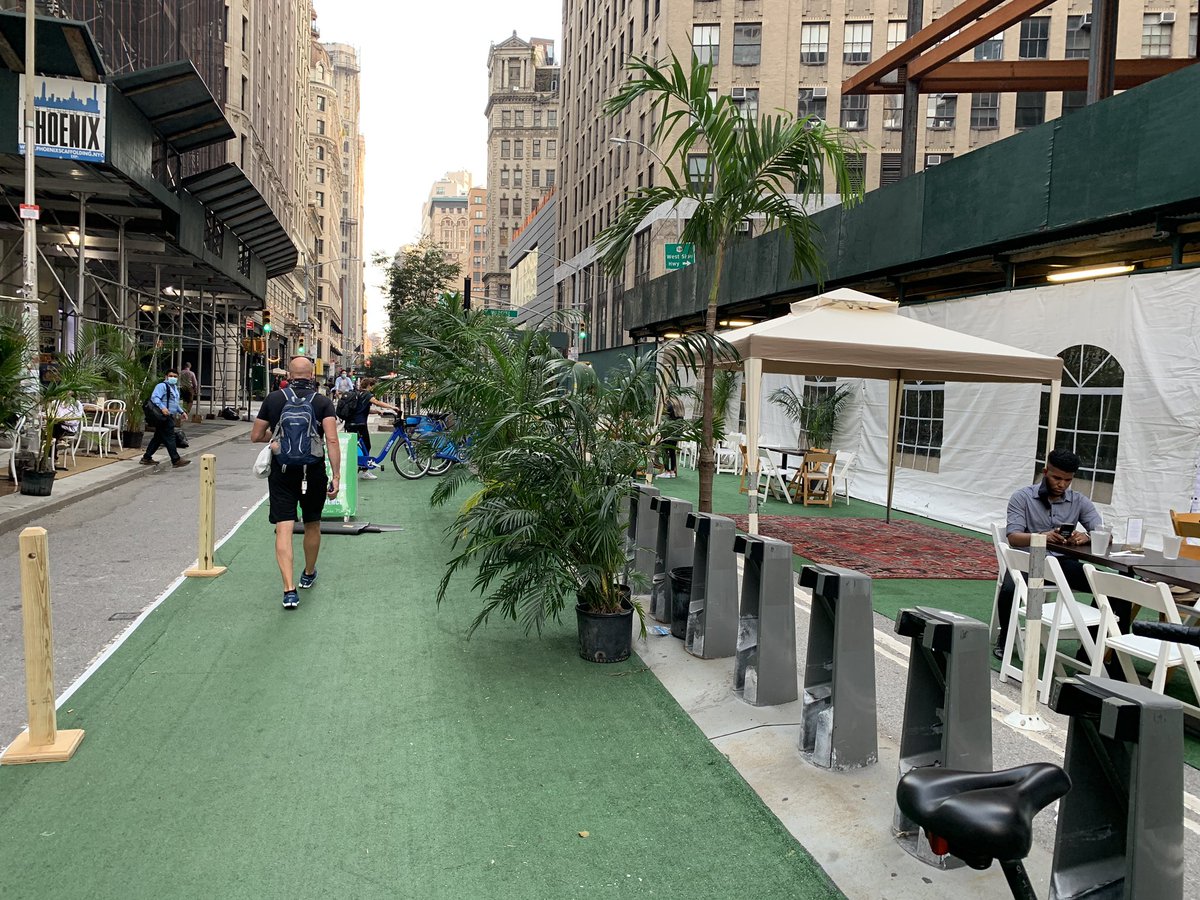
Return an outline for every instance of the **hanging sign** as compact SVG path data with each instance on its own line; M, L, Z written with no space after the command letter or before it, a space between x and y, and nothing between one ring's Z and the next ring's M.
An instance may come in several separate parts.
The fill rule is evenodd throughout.
M105 162L106 85L80 80L35 75L34 96L36 156L96 162ZM25 155L25 115L26 77L23 73L20 77L18 112L18 153Z

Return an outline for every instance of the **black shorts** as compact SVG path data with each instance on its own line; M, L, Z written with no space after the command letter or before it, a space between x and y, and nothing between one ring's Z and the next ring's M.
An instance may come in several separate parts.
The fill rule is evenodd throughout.
M269 521L273 524L297 520L297 507L300 506L301 518L305 523L320 521L326 498L328 483L324 462L307 466L307 473L302 467L293 466L284 471L279 464L273 462L268 478L269 498ZM307 474L307 491L302 489Z

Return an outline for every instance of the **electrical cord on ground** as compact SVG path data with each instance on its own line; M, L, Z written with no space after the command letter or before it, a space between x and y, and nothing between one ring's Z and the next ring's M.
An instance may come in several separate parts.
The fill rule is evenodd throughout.
M784 722L780 723L764 723L733 731L723 734L712 736L709 741L715 741L723 738L737 735L764 728L773 727L787 727L800 726L802 722Z

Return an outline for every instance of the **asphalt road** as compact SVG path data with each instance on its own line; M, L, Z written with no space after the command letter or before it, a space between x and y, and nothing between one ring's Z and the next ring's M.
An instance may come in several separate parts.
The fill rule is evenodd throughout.
M60 695L116 637L196 559L199 480L198 463L177 471L165 466L157 472L69 506L35 523L48 530L55 662L55 692ZM0 600L0 748L10 743L27 723L18 556L18 531L0 536L0 585L7 586ZM266 492L266 483L251 476L251 466L260 448L246 438L221 444L214 451L217 457L217 518L215 530L218 541Z

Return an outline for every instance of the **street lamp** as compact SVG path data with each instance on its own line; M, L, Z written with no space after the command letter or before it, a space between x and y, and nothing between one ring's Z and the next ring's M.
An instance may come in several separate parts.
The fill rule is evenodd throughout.
M649 152L665 169L669 168L668 163L651 147L642 142L629 138L623 138L614 136L609 138L609 142L621 145L632 145L637 146ZM676 227L676 243L682 243L682 228L680 214L679 201L675 201L674 208Z

